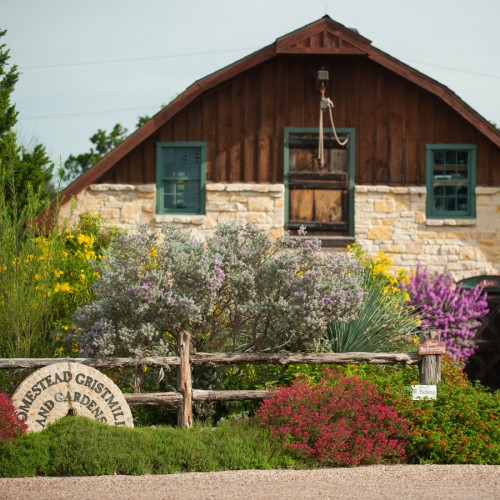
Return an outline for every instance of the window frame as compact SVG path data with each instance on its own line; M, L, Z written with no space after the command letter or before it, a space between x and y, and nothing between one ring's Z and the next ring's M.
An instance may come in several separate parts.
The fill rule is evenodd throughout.
M347 228L346 237L354 237L354 215L355 167L355 156L356 134L356 129L352 127L336 128L337 133L340 135L348 134L350 143L349 154L348 189L347 188L348 199L347 208L348 206ZM290 191L288 175L290 171L289 156L289 141L290 135L296 133L319 134L319 127L285 127L284 132L284 170L285 192L285 228L288 228L290 221ZM332 128L324 128L324 134L331 137L334 134Z
M427 219L472 219L476 218L476 205L475 198L476 176L476 167L477 145L471 144L427 144L426 147L426 215ZM457 210L438 210L434 208L435 197L433 188L436 182L434 178L434 153L439 151L445 152L449 151L458 152L467 152L469 156L468 160L467 183L468 190L467 199L468 208L466 214ZM448 183L445 179L442 185L456 186L460 183L465 182L462 180L453 182L451 179Z
M164 141L156 143L156 214L161 215L168 214L205 215L205 202L206 196L205 192L206 184L206 143L201 141ZM199 199L199 211L174 208L166 208L163 203L164 197L164 181L171 179L163 175L164 155L164 150L176 148L200 148ZM186 180L199 180L191 178L186 176Z

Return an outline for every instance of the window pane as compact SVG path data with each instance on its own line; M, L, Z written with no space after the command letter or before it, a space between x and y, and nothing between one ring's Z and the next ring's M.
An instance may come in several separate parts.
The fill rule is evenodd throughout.
M437 165L444 165L444 158L445 156L443 151L438 151L434 152L434 164Z
M467 165L468 163L468 152L466 151L459 151L457 154L457 164L460 165Z
M200 187L198 181L164 181L164 205L165 209L176 210L185 210L191 212L196 212L200 210Z
M439 211L444 210L445 206L445 198L443 197L435 197L434 200L434 210Z
M200 179L201 148L167 148L164 155L165 161L163 171L163 177L169 177Z
M454 151L446 151L446 156L445 163L448 165L455 165L456 163L456 152Z

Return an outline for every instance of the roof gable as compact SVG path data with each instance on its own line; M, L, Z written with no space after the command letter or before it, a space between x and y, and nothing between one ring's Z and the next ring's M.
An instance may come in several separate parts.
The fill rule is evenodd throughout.
M500 148L500 134L492 125L445 86L378 49L372 46L371 41L352 30L333 20L327 15L320 19L282 37L278 38L275 42L224 68L195 82L123 142L65 189L61 194L63 204L72 196L77 194L95 181L108 170L204 92L248 70L281 54L299 54L360 55L368 58L441 99L493 143Z
M319 21L276 40L276 54L320 54L361 55L368 55L367 47L372 43L354 31L347 28L335 22L326 16Z

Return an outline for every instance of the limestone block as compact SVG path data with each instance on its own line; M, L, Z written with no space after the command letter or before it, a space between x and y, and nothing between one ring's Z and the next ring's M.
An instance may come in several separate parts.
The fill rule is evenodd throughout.
M428 244L424 246L424 254L429 255L439 255L440 251L440 245L430 245Z
M135 188L137 192L143 194L147 193L151 193L155 194L156 192L156 185L154 184L143 184L141 185L136 185Z
M278 209L283 210L285 205L284 200L284 198L280 198L276 200L275 199L274 206L275 210Z
M421 211L417 211L415 214L415 223L418 224L422 224L426 222L426 217L425 212Z
M145 212L150 214L154 214L155 210L155 205L147 203L143 204L142 203L141 208L142 212Z
M398 254L405 253L406 251L406 245L396 244L392 244L388 245L380 245L380 250L385 253L394 254ZM394 264L394 259L393 262Z
M377 213L393 213L396 209L396 204L394 200L376 200L374 203L374 211Z
M249 212L246 214L246 218L247 222L254 224L262 224L266 222L267 220L266 214L263 212Z
M108 184L93 184L87 187L89 188L86 188L90 191L102 192L107 191L110 189L110 185Z
M135 191L135 187L134 185L126 184L108 184L109 188L109 191Z
M408 192L411 194L418 195L426 195L426 187L424 186L414 186L408 188Z
M137 199L146 199L148 200L153 199L153 201L156 197L156 191L152 192L136 192Z
M227 192L223 191L219 192L217 192L207 193L206 204L212 203L227 203L236 201L234 200L233 200Z
M105 219L116 219L120 216L120 212L119 208L102 208L100 212L101 216Z
M452 245L446 244L440 246L440 253L443 255L458 255L464 247L460 245Z
M446 236L444 236L448 239L469 239L470 237L470 232L466 230L458 232L445 232Z
M368 230L367 238L371 240L386 240L391 239L393 233L393 229L388 226L374 226Z
M226 185L221 183L207 183L205 188L207 192L211 192L224 191L226 187Z
M149 225L150 223L154 223L154 214L142 211L140 215L140 223Z
M475 191L477 195L494 195L498 193L500 193L500 187L492 187L480 186L476 186Z
M207 200L206 206L206 210L207 212L232 211L236 211L236 204L232 204L226 201L216 202L212 201L208 202Z
M121 218L130 221L138 220L140 212L140 206L137 202L135 203L131 202L127 202L122 204L121 214Z
M248 198L248 212L254 212L259 211L268 212L273 210L274 204L270 198L261 196L256 196Z
M478 240L477 243L481 247L492 247L498 245L499 243L498 241L484 240Z

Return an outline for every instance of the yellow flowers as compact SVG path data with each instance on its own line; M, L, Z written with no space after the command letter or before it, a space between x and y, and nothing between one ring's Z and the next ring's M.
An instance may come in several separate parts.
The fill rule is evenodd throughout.
M64 292L68 293L72 293L72 290L70 285L66 282L64 283L56 283L54 289L54 293Z
M360 258L362 264L370 273L372 278L381 276L385 279L387 283L383 290L384 294L391 295L399 294L405 302L410 302L410 297L407 291L400 286L403 284L407 284L411 281L408 274L404 269L399 269L395 271L392 268L392 257L384 252L380 252L373 257L367 257L358 245L354 244L348 246L348 251Z

